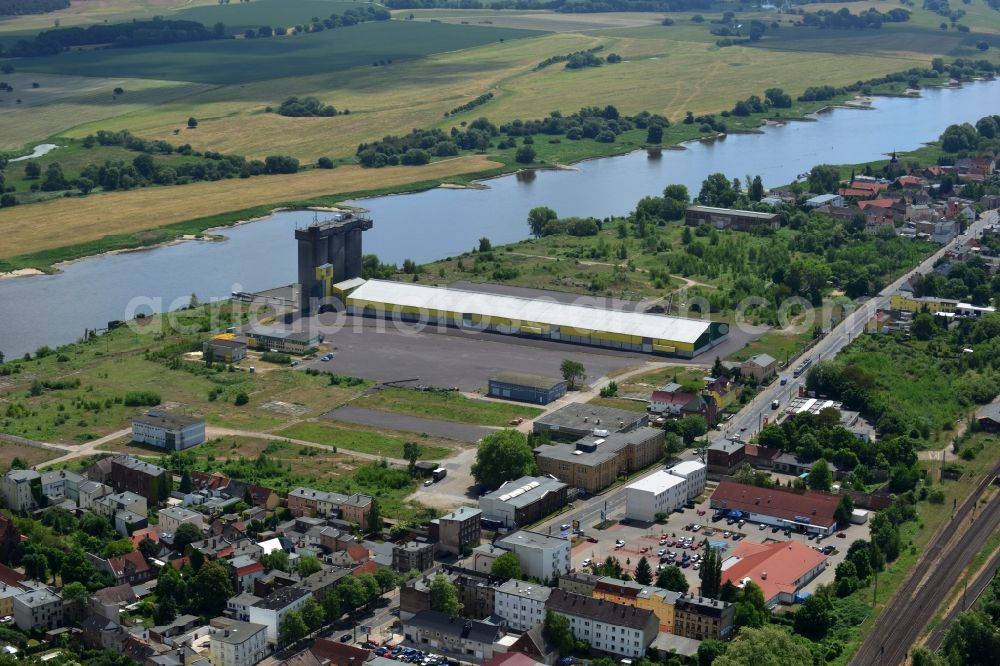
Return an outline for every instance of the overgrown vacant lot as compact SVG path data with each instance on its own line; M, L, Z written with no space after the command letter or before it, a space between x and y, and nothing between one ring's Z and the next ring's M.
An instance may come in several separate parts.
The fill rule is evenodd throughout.
M440 459L450 454L459 446L458 442L387 429L355 425L349 427L324 421L320 422L309 421L295 424L276 433L291 439L303 440L383 457L401 459L405 458L404 443L408 441L417 442L422 450L421 457L425 459Z
M513 403L503 403L469 399L455 392L422 391L396 388L388 388L352 402L352 406L404 414L418 417L492 426L506 426L511 419L519 417L532 417L540 414L542 410Z

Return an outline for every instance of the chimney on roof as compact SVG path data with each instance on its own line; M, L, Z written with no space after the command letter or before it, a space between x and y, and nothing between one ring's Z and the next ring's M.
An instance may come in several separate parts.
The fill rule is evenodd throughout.
M765 571L764 570L761 574L762 581L767 579L767 572Z

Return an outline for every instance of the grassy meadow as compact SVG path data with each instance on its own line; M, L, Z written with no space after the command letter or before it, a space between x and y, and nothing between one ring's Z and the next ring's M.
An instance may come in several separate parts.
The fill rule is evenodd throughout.
M510 420L520 417L534 417L542 413L542 409L511 403L471 399L454 392L421 391L399 388L387 388L376 393L367 395L352 402L352 406L402 414L423 418L500 427L507 426Z

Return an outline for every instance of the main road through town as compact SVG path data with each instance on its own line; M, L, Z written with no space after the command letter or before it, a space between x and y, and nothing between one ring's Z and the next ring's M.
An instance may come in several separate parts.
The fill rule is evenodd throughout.
M966 511L957 511L955 523L942 529L922 557L907 583L913 582L917 586L906 594L897 594L880 616L879 620L851 663L888 665L902 663L911 647L965 567L1000 524L1000 499L994 500L979 513L979 519L969 523L960 547L948 548L948 538L972 512L981 494L986 491L991 474L964 504ZM987 226L998 223L1000 216L997 211L987 211L961 235L864 302L829 331L809 350L781 373L789 379L783 387L777 380L764 389L729 421L724 431L711 431L708 436L710 443L733 438L746 439L759 430L765 418L775 412L770 407L775 399L784 407L805 382L805 374L792 378L792 368L807 357L815 361L831 359L860 334L877 310L888 308L890 296L915 274L929 272L944 255L970 239L980 237ZM623 507L625 500L624 485L579 503L570 511L545 521L533 529L542 532L559 533L561 524L570 524L577 519L582 527L590 527L604 517L612 517ZM693 460L697 455L689 450L682 457Z
M899 287L916 274L930 272L935 263L948 252L972 238L981 237L984 228L1000 219L997 211L987 211L967 229L966 233L944 246L916 267L887 286L875 296L868 299L827 333L809 350L783 370L781 374L789 379L784 387L778 382L774 382L763 390L728 422L724 432L714 431L708 435L712 441L735 438L745 439L759 430L764 420L775 412L770 408L775 399L783 408L791 398L797 396L799 387L805 383L806 373L794 378L792 373L796 363L809 359L815 362L833 357L863 331L866 324L878 309L886 309L889 304L890 296L898 291Z

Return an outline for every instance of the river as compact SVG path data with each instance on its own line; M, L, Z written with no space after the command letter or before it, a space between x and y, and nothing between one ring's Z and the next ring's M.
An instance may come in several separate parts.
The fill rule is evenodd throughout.
M818 163L856 163L878 159L893 151L910 150L938 136L948 124L974 121L1000 105L1000 82L974 82L957 89L925 90L922 98L876 98L872 110L835 109L818 115L816 122L793 122L781 127L764 127L762 133L731 135L719 141L689 143L686 150L664 150L659 158L650 158L645 151L579 163L573 170L545 171L506 176L486 181L487 189L442 189L349 202L370 209L376 225L364 235L364 253L376 253L382 260L401 264L406 257L422 263L470 250L484 236L499 245L527 237L526 214L532 207L546 205L564 216L605 216L628 213L642 196L660 193L667 183L684 183L694 195L707 174L721 171L731 178L760 174L766 187L785 184ZM314 212L280 212L268 218L219 231L227 238L222 242L185 242L147 250L89 258L63 266L59 274L0 280L0 348L10 359L42 346L63 344L79 338L88 329L140 312L185 306L193 292L202 300L225 297L235 290L257 291L290 283L296 277L294 228L311 222Z

